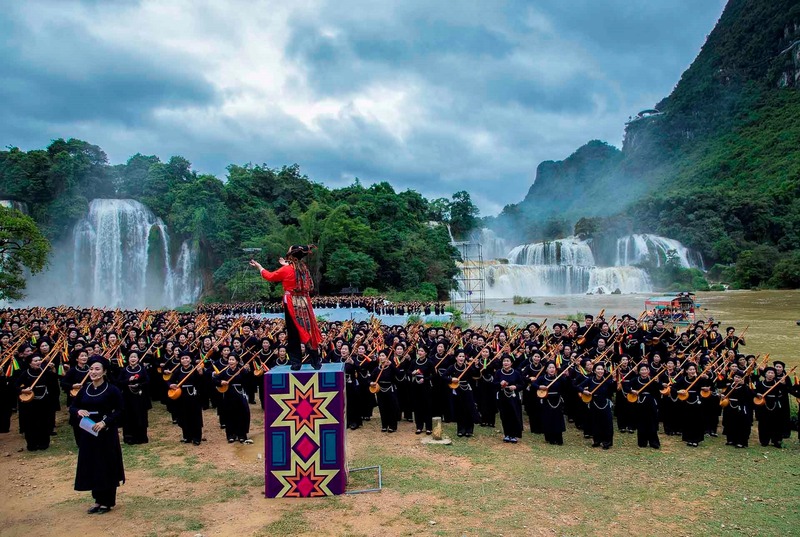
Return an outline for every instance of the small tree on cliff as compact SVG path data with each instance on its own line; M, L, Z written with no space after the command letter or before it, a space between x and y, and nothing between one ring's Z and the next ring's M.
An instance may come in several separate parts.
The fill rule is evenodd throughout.
M26 284L23 272L26 267L33 275L44 269L50 249L50 244L40 231L32 218L15 209L0 207L0 299L7 300L15 300L23 298Z

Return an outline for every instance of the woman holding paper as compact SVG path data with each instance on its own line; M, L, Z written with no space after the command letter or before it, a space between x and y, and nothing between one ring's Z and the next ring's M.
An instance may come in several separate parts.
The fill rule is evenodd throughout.
M91 490L95 503L87 512L100 514L109 512L116 502L116 490L120 483L125 481L125 475L118 431L118 427L123 411L123 399L120 390L105 379L109 366L108 361L101 356L93 356L89 361L89 378L91 382L83 386L69 408L74 420L80 421L78 439L78 459L74 489L80 491Z

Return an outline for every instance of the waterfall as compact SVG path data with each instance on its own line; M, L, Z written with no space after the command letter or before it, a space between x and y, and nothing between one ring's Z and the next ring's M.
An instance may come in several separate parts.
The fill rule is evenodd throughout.
M456 241L452 233L451 227L449 223L445 225L446 226L451 245L455 243L456 243Z
M26 203L14 200L0 200L0 206L1 206L18 210L24 214L28 215L28 208Z
M174 265L172 259L169 231L164 222L138 201L127 199L95 199L90 203L88 214L74 226L70 240L54 245L49 270L30 278L28 282L28 297L18 305L71 305L134 309L172 307L196 301L202 291L197 260L197 252L184 240Z
M652 291L651 279L643 269L631 266L598 267L589 242L573 237L564 239L521 245L514 248L508 254L509 264L487 264L484 269L485 275L485 297L490 298L509 298L515 295L526 296L548 296L591 293L609 293L617 291L624 293L644 293Z
M636 265L650 261L659 267L666 262L668 252L674 251L681 266L685 268L697 267L702 269L703 265L701 257L692 253L689 249L677 240L649 234L635 234L617 239L617 252L615 266L623 266Z
M586 242L573 237L559 240L521 245L514 248L509 252L509 262L514 264L529 265L593 266L595 262L590 245Z
M652 287L650 279L646 271L636 267L626 266L624 267L593 268L590 275L589 284L589 289L593 292L611 293L617 290L624 294L648 292L652 291Z
M645 293L653 290L647 272L637 267L612 267L608 268L560 265L534 265L492 264L485 267L485 298L509 298L515 296L551 296L600 292L608 294L617 290L623 293Z
M176 294L176 302L178 305L192 303L200 296L202 289L202 283L197 266L198 264L198 253L194 242L186 240L182 242L175 269L176 276L176 280L178 284Z
M486 228L482 228L473 234L472 241L482 244L482 257L488 260L502 258L506 258L509 254L509 248L505 239L498 236L493 230Z
M74 229L74 247L81 255L73 269L77 275L87 270L92 275L85 290L92 305L113 307L141 308L145 306L149 252L149 240L151 231L155 226L164 238L163 223L147 208L135 200L97 199L90 203L88 215ZM165 267L169 265L168 245L162 237L162 254ZM85 267L86 259L91 260L90 267Z

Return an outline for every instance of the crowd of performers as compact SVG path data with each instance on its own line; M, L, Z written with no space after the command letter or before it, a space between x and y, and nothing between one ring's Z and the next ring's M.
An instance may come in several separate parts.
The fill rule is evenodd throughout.
M747 447L755 418L759 444L778 446L791 434L789 396L800 397L800 387L782 362L743 353L746 335L730 326L722 333L716 323L699 321L683 329L631 315L606 319L602 314L579 323L502 327L430 327L420 323L386 326L379 321L320 323L321 339L317 347L321 361L345 364L347 427L357 429L378 410L381 432L394 433L405 420L417 434L431 434L433 416L455 424L458 437L472 437L475 425L494 428L500 420L505 442L516 443L526 428L551 444L562 445L566 422L572 422L595 447L611 448L615 432L636 433L639 447L660 448L659 432L679 436L691 448L718 434L720 424L729 446ZM0 432L10 432L12 412L16 411L29 451L48 448L65 391L67 407L90 379L88 363L101 355L108 363L107 379L122 392L124 409L118 421L124 442L132 444L148 442L148 412L154 403L163 403L180 429L180 441L199 445L204 438L204 410L214 409L228 442L249 442L250 405L263 404L263 373L291 362L284 318L260 319L222 314L59 308L0 311ZM302 346L302 363L311 363Z
M446 313L445 304L438 302L424 302L416 301L396 302L390 301L384 296L367 297L358 295L344 295L340 296L315 296L311 298L313 309L362 308L369 312L378 316L385 315L442 315ZM282 313L284 308L281 301L273 302L243 302L228 304L209 304L198 306L197 311L214 315L219 314L234 315Z

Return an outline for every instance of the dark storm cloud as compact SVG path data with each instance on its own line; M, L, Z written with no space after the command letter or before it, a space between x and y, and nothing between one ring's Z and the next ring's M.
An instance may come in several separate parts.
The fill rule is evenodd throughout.
M16 117L61 124L79 121L105 120L130 125L140 123L147 116L143 112L154 108L189 103L210 103L214 96L213 90L202 78L178 65L162 65L144 51L131 51L97 39L84 32L82 27L68 21L60 21L47 26L46 32L28 32L24 26L4 20L5 38L0 46L0 54L5 59L0 66L0 101L14 104L9 112ZM3 139L12 133L4 132Z
M0 100L0 145L42 147L53 137L80 137L103 147L115 163L137 152L186 156L199 171L223 175L226 164L250 162L279 166L296 162L314 180L338 187L358 176L365 182L387 180L398 190L413 188L432 198L468 189L486 214L523 198L540 160L563 159L589 139L600 138L619 145L625 118L665 97L694 57L722 10L722 1L633 2L577 0L570 2L324 2L292 5L258 4L205 0L198 2L41 2L18 4L0 16ZM107 32L90 31L105 23L118 23Z

